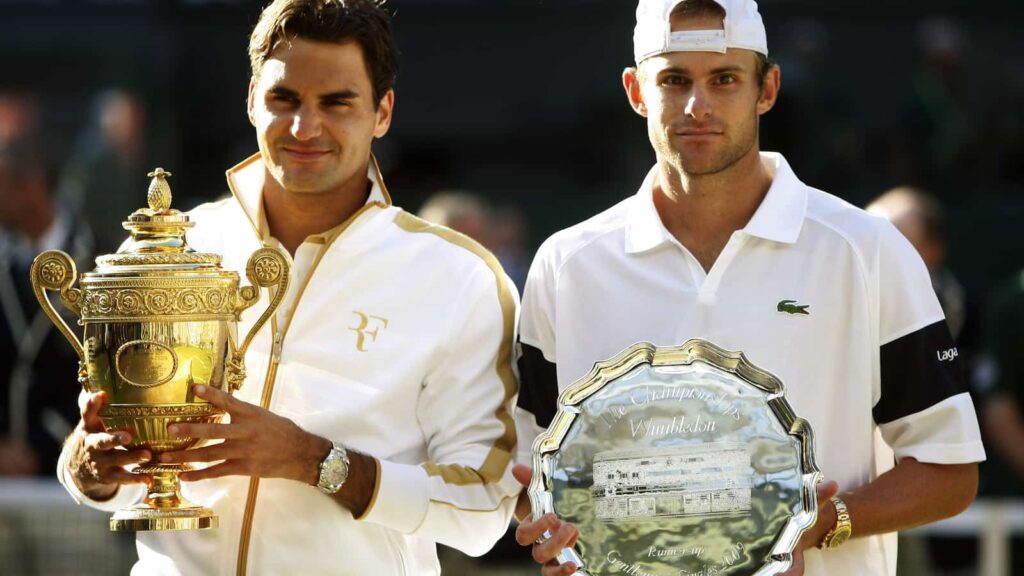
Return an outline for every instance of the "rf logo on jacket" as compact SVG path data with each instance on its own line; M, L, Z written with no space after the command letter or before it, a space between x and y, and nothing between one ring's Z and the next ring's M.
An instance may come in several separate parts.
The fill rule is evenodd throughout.
M380 332L387 328L389 321L387 318L368 314L358 311L351 312L360 319L357 326L348 328L357 333L356 347L358 351L363 352L369 351L366 347L368 337L370 343L375 342Z

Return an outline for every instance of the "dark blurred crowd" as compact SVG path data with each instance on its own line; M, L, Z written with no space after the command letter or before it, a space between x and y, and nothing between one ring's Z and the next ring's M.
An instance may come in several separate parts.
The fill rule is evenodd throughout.
M111 249L121 236L119 216L130 214L130 174L137 171L144 149L141 140L144 123L142 105L132 94L112 90L97 97L95 122L82 133L71 157L61 161L48 157L46 139L55 135L43 133L39 96L30 92L11 91L0 93L0 319L0 380L3 384L0 417L0 473L7 475L51 475L63 439L78 419L75 352L43 312L29 280L29 270L35 256L44 250L61 249L88 271L95 253ZM75 326L77 320L58 303L54 306L68 325Z
M927 19L915 29L916 53L908 79L878 82L874 103L851 102L846 92L819 80L834 51L826 26L810 19L786 24L785 44L778 52L783 74L783 99L764 120L765 148L783 151L808 183L835 192L892 221L917 248L928 268L951 330L970 370L969 381L983 425L989 457L982 470L982 496L1024 497L1024 362L1016 355L1024 350L1024 257L995 245L977 244L973 249L1021 270L999 282L963 274L950 264L950 233L972 195L997 191L1019 206L1024 164L1024 68L1019 57L987 68L1002 71L998 92L985 89L992 84L973 76L967 32L951 19ZM133 92L113 88L99 93L79 134L45 134L46 94L0 89L0 409L0 475L52 475L61 442L78 419L77 357L41 310L28 277L32 259L43 250L60 249L72 255L81 272L92 270L94 256L115 250L125 234L120 223L145 200L146 173L154 167L145 101ZM486 191L441 190L421 204L419 215L472 236L494 252L521 291L536 244L555 229L571 225L601 208L583 209L576 213L552 213L534 197L493 199ZM615 134L643 131L640 121L622 126L602 125L603 134L580 133L575 158L592 163L595 174L622 166L622 157L647 162L643 148L625 151ZM932 551L936 564L953 569L972 558L961 549L943 545ZM400 172L393 182L414 181L416 166L405 165L393 149L382 156L394 158ZM54 158L46 140L60 137L74 142L67 157ZM861 68L871 63L860 62L848 70L848 83L861 82ZM605 146L621 158L595 165ZM77 320L49 295L73 330ZM529 221L535 216L547 224L541 227Z

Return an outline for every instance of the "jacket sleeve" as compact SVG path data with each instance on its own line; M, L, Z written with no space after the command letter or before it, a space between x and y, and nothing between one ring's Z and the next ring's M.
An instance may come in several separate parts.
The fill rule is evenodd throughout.
M511 412L517 391L512 358L518 295L492 255L489 269L474 275L462 294L452 296L456 303L444 353L425 381L417 408L417 416L426 441L429 460L417 466L379 460L378 483L370 504L361 519L408 534L430 539L474 556L485 554L507 530L520 488L510 471L516 444L516 433Z

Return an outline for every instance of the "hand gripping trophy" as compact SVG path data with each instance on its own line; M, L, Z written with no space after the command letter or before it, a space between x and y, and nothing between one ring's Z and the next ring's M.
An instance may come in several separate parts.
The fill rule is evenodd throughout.
M135 211L123 225L133 236L118 253L98 257L96 271L81 276L80 288L73 288L77 273L70 255L58 250L45 251L34 260L30 273L34 291L41 307L75 349L80 359L78 381L89 392L105 391L109 400L100 415L107 430L130 430L133 434L132 447L144 446L153 452L154 462L142 464L135 472L152 474L153 481L143 502L115 513L110 522L111 530L178 530L216 528L217 519L212 510L190 503L181 496L178 475L189 466L157 464L159 453L192 447L197 439L170 437L166 427L175 422L209 423L220 419L223 412L193 394L193 384L203 384L233 393L245 379L244 355L254 336L269 319L286 294L289 278L289 260L277 249L263 247L249 258L245 272L252 286L239 287L239 274L221 269L221 256L194 252L186 242L185 231L195 225L188 216L171 208L170 173L158 168L149 175L148 208ZM239 345L235 324L243 311L260 301L260 287L269 289L269 305ZM57 291L64 306L78 316L85 333L81 342L59 315L47 297L46 290Z

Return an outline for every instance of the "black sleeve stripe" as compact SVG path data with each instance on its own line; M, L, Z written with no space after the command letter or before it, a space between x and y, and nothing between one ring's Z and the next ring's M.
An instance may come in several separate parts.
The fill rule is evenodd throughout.
M882 346L880 352L881 384L881 398L872 411L876 424L885 424L922 411L947 399L966 391L964 368L945 321L940 321Z
M549 426L557 411L558 386L557 381L556 364L548 361L540 350L534 347L520 343L522 351L518 363L521 382L517 406L533 414L538 426L545 428Z

